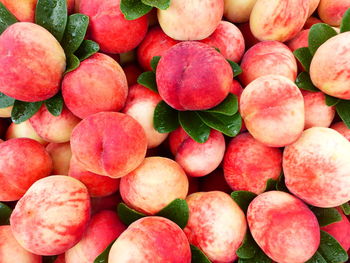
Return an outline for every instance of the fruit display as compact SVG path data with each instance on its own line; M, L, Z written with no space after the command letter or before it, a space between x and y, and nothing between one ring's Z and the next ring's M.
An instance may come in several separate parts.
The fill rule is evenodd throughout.
M350 0L0 0L0 263L343 263L350 262Z

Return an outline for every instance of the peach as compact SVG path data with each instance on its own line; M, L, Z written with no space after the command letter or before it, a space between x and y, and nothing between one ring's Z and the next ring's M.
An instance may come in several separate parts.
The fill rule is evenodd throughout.
M170 159L162 157L147 157L140 166L130 173L122 178L120 184L120 193L122 198L126 204L140 212L151 215L155 214L165 207L174 200L178 198L185 199L187 195L189 185L187 177L182 168L174 161Z
M335 113L335 107L330 107L326 105L325 101L325 97L324 93L320 92L314 92L302 91L304 99L305 111L305 129L313 127L329 127L334 119Z
M297 49L304 47L308 47L308 38L310 29L303 29L305 30L301 30L294 38L290 40L286 43L289 48L294 52Z
M224 11L224 16L230 21L234 23L244 23L249 21L249 18L252 10L257 0L225 0Z
M233 74L230 65L223 56L213 48L205 44L192 41L179 43L171 48L163 55L158 64L156 77L159 93L163 100L172 107L178 110L205 110L216 106L224 100L228 94L232 83Z
M88 171L83 168L74 157L71 158L70 165L68 175L82 182L87 188L91 197L99 197L108 196L114 193L119 189L119 185L120 181L119 179L113 179L109 177L101 175L96 174Z
M300 263L305 262L311 258L318 248L320 241L320 228L316 217L303 202L288 193L276 191L270 191L257 196L250 204L247 213L247 219L252 236L262 250L273 260L280 263Z
M321 0L319 5L318 8L318 14L320 18L323 22L328 24L332 26L340 26L342 18L345 12L349 7L350 9L350 0Z
M164 10L158 10L158 20L161 27L166 34L170 37L177 40L201 40L212 34L220 22L222 18L224 10L224 0L194 0L190 1L184 0L172 0L168 9Z
M313 26L312 25L320 23L322 23L322 21L315 17L311 16L312 17L309 17L306 21L304 25L304 29L309 29Z
M56 175L68 175L69 168L70 166L70 162L72 155L72 154L69 141L68 143L61 143L59 144L55 143L51 143L46 146L46 150L50 155L52 159L53 163L53 168L51 174Z
M189 243L183 231L173 222L165 218L152 216L140 219L131 224L119 237L113 245L109 254L108 262L113 263L113 262L124 263L132 262L155 263L162 263L166 262L177 263L191 263L191 253Z
M38 142L43 145L45 145L48 143L44 139L40 137L34 129L29 120L23 122L18 124L12 123L11 124L8 128L6 134L6 139L21 138L27 138L32 139Z
M60 143L69 142L71 134L76 125L81 121L74 115L64 106L62 112L58 117L52 115L47 109L44 104L35 115L29 119L30 123L39 136L46 141L56 143Z
M80 0L79 12L90 17L90 22L88 30L88 33L91 39L99 43L101 50L108 53L121 53L129 51L138 46L146 34L148 27L148 20L146 15L134 20L126 20L120 9L120 0Z
M278 179L282 170L282 153L279 149L266 146L253 138L249 133L243 133L232 139L226 151L223 166L225 178L232 190L241 190L248 191L259 194L265 191L268 179Z
M327 232L331 235L339 242L346 252L347 251L348 251L350 247L350 223L348 219L340 209L337 210L341 214L342 220L320 228L322 230Z
M292 143L299 138L304 128L304 103L302 95L297 86L290 80L285 77L276 75L266 75L255 80L246 87L241 96L240 101L240 110L242 117L249 132L255 139L268 146L275 147L282 147Z
M348 158L350 151L350 145L349 141L336 131L332 129L320 127L314 127L304 131L301 137L294 143L285 148L283 156L283 167L286 185L291 192L309 204L319 207L333 207L338 206L350 200L350 194L349 190L350 184L350 165Z
M118 191L117 193L109 196L101 197L95 197L91 198L91 213L94 214L104 210L108 210L117 211L117 206L122 200Z
M214 171L208 175L202 178L200 178L199 183L199 187L201 192L218 191L224 192L226 193L230 193L233 191L232 190L225 180L224 174L221 168L219 168ZM189 178L193 178L195 177L191 177ZM195 191L198 192L200 191Z
M308 17L309 17L314 13L318 6L320 2L320 0L309 0L309 8Z
M25 194L18 202L10 218L11 228L16 239L25 249L33 253L41 255L56 255L64 252L72 247L79 242L88 224L90 217L90 200L87 189L82 183L75 179L67 176L51 176L39 180L32 185Z
M274 40L283 42L293 38L303 27L305 22L308 17L309 9L309 0L286 0L282 1L278 0L257 0L250 15L250 27L252 32L255 37L262 41L267 40Z
M241 63L241 67L243 72L238 76L241 82L245 87L254 80L259 77L271 74L283 76L288 78L294 82L296 78L297 74L297 65L296 60L293 54L287 46L282 43L275 41L265 41L257 44L250 48L244 55Z
M244 213L228 194L218 191L211 192L203 192L195 193L187 197L186 202L187 200L190 211L190 215L188 223L184 230L185 233L190 243L200 248L212 262L228 263L234 261L236 257L236 251L241 244L246 233L247 226Z
M233 24L229 22L225 21L221 21L215 31L208 37L200 41L202 42L219 49L221 53L225 58L233 61L237 63L241 60L245 50L244 38L240 30Z
M235 95L236 95L239 99L243 91L243 89L241 85L237 80L233 79L231 87L230 92L231 93Z
M62 85L62 93L66 104L72 113L82 119L92 114L104 111L118 111L123 108L127 97L128 89L127 79L123 70L117 62L110 57L101 53L97 53L92 56L81 63L78 69L67 74L64 78Z
M128 86L133 86L131 85L137 84L137 80L139 76L140 75L142 74L142 70L141 69L138 65L133 63L126 64L128 65L123 66L123 70L125 74L127 80Z
M0 2L4 4L9 10L19 21L26 22L34 22L35 20L35 12L37 1L38 0L15 0L17 1L9 0L0 0ZM74 0L67 0L67 4L68 12L72 14L74 7Z
M150 62L154 56L162 56L166 51L179 42L171 38L165 34L159 26L155 26L149 30L146 36L139 46L137 50L137 55L138 61L144 70L148 71L152 70Z
M41 263L42 261L41 256L33 254L24 249L16 240L13 235L11 229L9 225L0 226L0 263L11 263L15 262L26 263Z
M153 123L154 112L157 105L162 99L158 94L138 84L137 84L130 87L128 96L123 112L128 115L134 118L143 128L146 134L148 142L148 148L154 148L158 146L167 138L168 134L166 133L160 133L155 130Z
M119 236L126 228L123 224L118 217L115 212L106 210L96 214L92 217L88 227L79 243L70 249L65 253L65 259L66 263L89 263L94 262L95 258L101 254L107 246Z
M252 33L250 28L249 21L248 23L244 23L237 25L241 32L244 37L246 49L250 48L251 47L260 42Z
M346 32L333 37L328 40L318 48L312 60L310 68L310 76L312 81L315 86L328 95L347 100L350 99L350 78L349 74L350 70L350 52L346 52L350 49L350 32ZM330 68L329 65L333 65Z
M36 181L50 174L52 167L52 161L49 155L41 144L31 139L23 138L17 138L8 140L0 144L0 201L15 201L21 198L32 184Z
M344 122L336 122L338 123L334 123L330 128L334 129L335 130L345 137L349 142L350 140L350 129L346 126Z
M91 115L79 123L73 131L71 138L71 146L72 152L75 157L80 163L84 169L97 174L104 175L114 178L118 178L124 176L139 166L142 162L146 154L147 144L147 139L144 131L141 125L131 117L125 114L113 112L104 112Z
M13 106L11 106L4 108L0 108L0 118L7 118L11 117L11 113L13 108Z
M206 175L214 171L220 164L223 158L225 151L225 143L224 136L219 132L215 130L211 130L209 138L205 143L198 143L188 136L181 127L176 130L170 134L169 140L171 149L177 163L179 163L185 171L187 175L195 177L201 177Z
M36 24L25 22L20 22L12 25L3 32L0 37L0 66L2 70L0 72L0 92L5 94L18 100L32 102L45 100L53 96L59 91L61 79L66 66L66 60L64 51L57 40L44 28Z

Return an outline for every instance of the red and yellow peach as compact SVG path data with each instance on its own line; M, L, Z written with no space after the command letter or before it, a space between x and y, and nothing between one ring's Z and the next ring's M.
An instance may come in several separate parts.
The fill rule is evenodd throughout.
M344 122L336 122L338 123L334 123L330 128L334 129L335 130L345 137L349 142L350 140L350 129L346 126Z
M13 123L8 127L6 134L6 138L7 140L15 138L27 138L32 139L42 144L42 145L46 145L48 142L41 138L34 129L29 120L17 124Z
M230 21L234 23L244 23L248 21L252 10L257 0L225 0L224 7L224 16Z
M332 26L340 26L342 18L347 9L350 8L350 1L348 0L321 0L318 7L318 14L322 21Z
M11 117L11 113L13 108L13 106L11 106L4 108L0 108L0 118L7 118Z
M61 143L59 144L55 143L51 143L46 146L46 150L50 155L52 159L53 163L53 168L51 174L56 175L68 175L68 173L70 165L70 161L72 157L72 154L69 141L66 143Z

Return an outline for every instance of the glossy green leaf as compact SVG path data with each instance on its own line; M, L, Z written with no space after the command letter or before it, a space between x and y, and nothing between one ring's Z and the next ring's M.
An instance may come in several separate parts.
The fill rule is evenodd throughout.
M142 85L147 88L153 91L158 93L157 85L156 81L156 77L155 73L151 71L147 71L147 72L142 73L138 78L137 80L138 84Z
M211 128L217 130L230 137L234 137L240 132L242 125L242 119L239 113L234 114L236 115L230 116L222 115L222 114L203 112L198 112L198 114L203 122L204 123Z
M68 14L67 7L67 0L38 0L36 7L35 16L35 23L45 28L60 42L63 37L67 23L67 18Z
M82 44L86 34L89 23L89 17L85 15L81 14L73 14L68 17L67 25L62 39L61 44L64 49L66 54L70 55L77 51L81 44Z
M350 7L344 14L342 20L340 28L340 33L344 33L345 32L350 31Z
M350 101L348 100L341 100L336 106L336 110L338 114L348 128L350 129Z
M179 127L178 112L174 109L169 106L163 101L162 101L156 106L153 119L154 128L160 133L167 133L171 132L175 130Z
M12 212L12 209L3 203L0 202L0 225L7 225L9 224L9 220Z
M342 205L341 204L341 208L344 214L346 215L350 215L350 205L348 202L346 203Z
M139 0L121 0L120 5L121 12L123 13L125 18L128 20L134 20L145 15L152 10L152 6L146 5Z
M337 32L330 26L326 24L322 23L317 23L319 24L315 24L310 28L308 41L309 49L311 53L311 55L314 55L319 47L325 42L332 37L337 35Z
M151 63L150 61L151 67L154 73L155 72L156 72L157 67L159 62L161 58L161 56L154 56L151 61Z
M170 0L141 0L143 4L144 3L146 5L158 8L158 9L165 10L169 8L170 4Z
M244 259L239 258L238 263L270 263L273 261L260 249L259 249L253 258L249 259Z
M11 114L11 118L14 123L18 124L27 120L33 116L40 108L43 103L44 102L25 102L16 100L13 107Z
M333 106L337 105L340 101L340 99L338 98L333 97L326 94L325 95L325 101L326 105L331 107L332 106Z
M125 225L129 225L141 218L146 217L146 215L135 210L129 207L125 204L120 202L117 208L117 212L120 219Z
M348 255L347 253L338 242L331 235L326 232L321 230L321 242L318 251L326 261L326 262L330 263L334 263L345 262L348 260Z
M48 111L54 116L60 116L62 112L63 108L63 103L64 105L63 99L61 93L57 93L56 95L49 99L45 101L45 105Z
M244 212L245 213L246 213L249 205L254 198L258 196L254 193L247 191L235 191L231 193L231 195L232 199L237 203Z
M197 247L191 244L190 246L191 250L191 263L211 263L211 262L203 252Z
M238 99L236 95L230 93L222 103L211 109L204 111L205 112L217 113L229 116L231 116L238 112Z
M94 261L94 263L108 263L108 259L109 253L113 244L114 244L115 240L111 242L107 247Z
M309 48L307 47L303 47L298 49L293 52L294 55L303 67L305 70L305 71L309 72L309 70L311 63L312 59L312 55Z
M341 214L334 208L326 208L312 207L311 205L310 209L315 215L317 218L320 226L323 227L342 220Z
M276 186L278 182L279 181L274 179L270 178L269 178L266 183L266 186L265 191L271 191L276 190Z
M161 216L166 218L176 223L179 227L183 229L187 224L189 217L189 208L186 201L182 199L176 199L156 214L159 216Z
M254 258L260 248L258 247L249 230L248 230L242 243L240 247L237 249L236 254L239 258L244 259L249 259Z
M58 256L56 255L52 256L42 256L42 263L55 263L55 259L56 260Z
M180 111L178 112L179 120L180 124L187 134L194 140L199 143L204 143L208 140L210 133L211 129L205 124L204 123L196 112L188 111Z
M80 62L79 58L72 54L67 57L67 61L66 70L64 74L66 74L70 72L75 70L76 69L80 66Z
M299 89L306 90L312 92L319 92L320 90L315 87L312 82L310 76L307 72L301 72L297 77L295 82Z
M6 95L0 92L0 108L6 108L13 105L15 101L15 99L10 97L9 97Z
M240 66L236 63L232 61L227 59L227 60L229 63L232 69L233 73L233 77L235 77L241 74L242 72L242 70Z
M5 7L3 3L0 2L0 34L1 34L11 25L17 22L19 22L18 21L14 15Z
M75 55L80 59L78 60L82 61L88 58L99 51L100 47L99 47L98 43L95 42L91 40L83 40L83 42L75 53Z
M327 262L317 250L316 252L312 258L306 262L304 263L327 263Z

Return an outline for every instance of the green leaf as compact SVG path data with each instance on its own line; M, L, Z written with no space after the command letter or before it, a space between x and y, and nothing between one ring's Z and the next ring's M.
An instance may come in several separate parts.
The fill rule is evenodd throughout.
M67 59L66 71L63 73L66 74L70 72L73 71L78 68L80 64L80 60L74 55L72 54L68 56Z
M161 56L154 56L151 61L151 63L150 61L151 67L154 73L155 72L156 72L157 67L160 59L161 59Z
M336 105L336 109L338 114L348 128L350 129L350 101L346 100L342 100Z
M56 95L49 99L45 101L45 105L48 111L54 116L60 116L62 112L63 108L63 99L61 93L57 93Z
M317 23L319 24L315 24L310 28L308 40L309 49L311 53L311 55L314 55L319 47L325 42L332 37L337 35L337 32L330 26L324 23Z
M176 223L179 227L183 229L187 224L189 217L189 208L186 201L182 199L176 199L156 214L160 216L164 217Z
M6 108L13 105L15 101L15 99L8 96L0 92L0 108Z
M338 222L342 220L341 214L334 208L321 208L310 206L310 210L314 213L318 220L320 226L322 227Z
M281 191L284 192L289 193L289 191L287 187L286 188L285 180L283 172L282 172L278 180L276 185L276 189L277 191Z
M327 263L327 262L317 250L313 257L306 262L304 263Z
M254 198L258 196L254 193L247 191L235 191L231 193L231 195L232 199L237 203L244 212L245 213L246 213L249 205Z
M154 128L160 133L168 133L173 131L177 129L180 125L178 119L178 112L174 109L169 106L163 101L162 101L156 106L153 119Z
M85 37L86 33L89 23L89 17L85 15L81 14L73 14L68 17L67 25L62 39L61 44L64 49L66 54L68 54L68 56L78 50L78 49L82 43Z
M341 204L342 211L343 211L345 215L350 215L350 205L348 202L346 203L342 205Z
M276 186L278 182L279 181L272 178L269 178L266 183L266 186L265 191L271 191L276 190Z
M254 257L250 259L246 259L240 258L238 261L238 263L271 263L272 261L260 248L256 253Z
M332 106L333 106L337 105L340 101L340 99L338 98L333 97L326 94L325 95L325 101L326 105L331 107Z
M155 73L151 71L147 71L147 72L142 73L138 78L137 80L138 84L142 85L147 88L153 91L158 93L157 85L156 81L156 77Z
M230 93L222 103L211 109L204 111L205 112L217 113L229 116L231 116L238 112L238 99L236 95Z
M11 114L11 118L14 123L18 124L27 120L33 116L40 108L42 106L43 102L25 102L17 100L15 100L13 108Z
M0 225L6 225L10 224L9 221L12 211L12 209L3 203L0 202Z
M309 72L310 67L312 59L312 55L309 48L307 47L303 47L298 49L293 52L294 55L301 64L305 70L305 71Z
M111 242L107 247L94 261L94 263L108 263L108 259L109 253L111 249L112 246L116 240L115 240Z
M236 63L232 61L227 59L227 60L229 63L232 69L233 73L233 77L235 77L241 74L242 72L242 70L240 66Z
M198 114L201 120L208 126L223 133L224 134L230 137L234 137L235 136L240 132L242 125L242 119L239 113L236 113L236 114L232 116L228 116L220 114L215 113L199 112L198 113Z
M170 0L141 0L143 4L144 3L146 5L158 8L158 9L165 10L169 8L170 4Z
M82 61L88 58L99 51L100 48L98 44L95 42L91 40L83 40L83 42L75 53L75 55L80 59L78 60Z
M299 89L308 90L306 91L315 92L319 92L320 90L315 87L312 82L310 76L307 72L301 72L297 77L295 82Z
M260 249L253 238L249 230L248 230L242 243L240 247L237 249L236 254L239 258L244 259L249 259L253 258L259 249Z
M340 28L340 33L344 33L345 32L350 31L350 7L344 14L342 20Z
M348 260L348 255L347 253L338 242L331 235L326 232L321 230L321 242L318 251L326 261L326 262L330 263L334 263L345 262Z
M145 15L152 10L152 7L141 2L141 0L121 0L120 4L120 8L121 12L122 12L127 20L134 20L141 17Z
M191 244L190 246L191 250L191 263L211 263L211 262L203 252L197 247Z
M54 263L58 256L56 255L52 256L42 256L42 263Z
M179 111L178 116L180 124L187 134L194 140L199 143L204 143L208 140L210 133L211 129L205 124L204 123L196 112L188 111Z
M35 23L45 28L60 42L63 37L67 23L67 19L68 13L66 0L38 0L36 7L35 16Z
M119 203L118 207L117 208L117 212L120 219L125 225L129 225L134 222L141 218L146 217L146 215L137 211L133 209L128 207L127 205L123 203Z
M5 7L3 3L0 2L0 34L1 34L11 25L17 22L19 22L18 21L14 15Z

